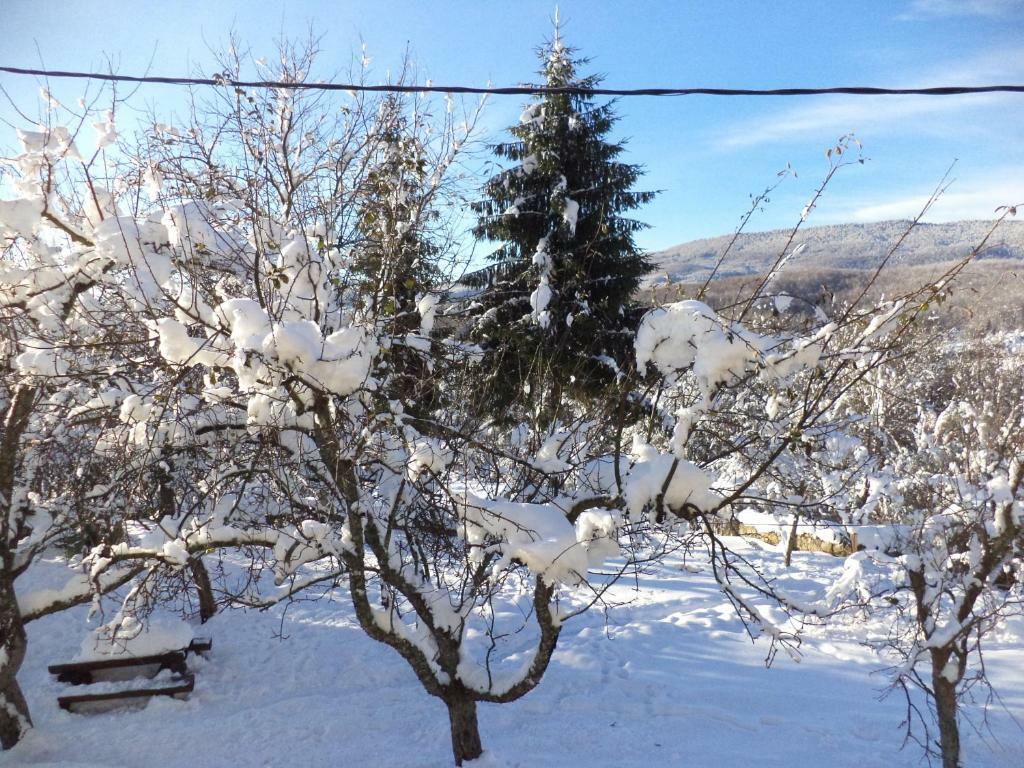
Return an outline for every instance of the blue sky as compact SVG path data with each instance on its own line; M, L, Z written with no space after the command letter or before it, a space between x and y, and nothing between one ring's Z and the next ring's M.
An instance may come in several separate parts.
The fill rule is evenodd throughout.
M812 217L811 223L882 220L913 215L954 159L956 180L931 220L988 217L998 205L1024 202L1024 95L977 95L954 97L817 97L794 99L684 97L621 100L619 136L629 138L629 159L647 167L644 186L664 193L637 216L653 226L639 241L650 249L732 231L749 203L790 162L799 175L780 186L767 211L751 222L754 230L792 225L826 168L824 150L840 135L855 130L869 161L840 175ZM1024 0L879 0L848 4L778 0L772 2L563 0L559 3L568 42L592 59L588 70L605 74L608 87L669 86L765 87L851 85L910 86L1024 83ZM273 53L275 38L303 36L310 28L322 36L324 75L343 69L363 43L379 80L398 65L408 44L422 77L437 84L500 85L531 81L536 67L534 48L550 34L554 2L348 0L272 2L57 2L53 0L0 0L0 64L68 69L102 68L109 57L122 74L142 73L152 59L152 74L190 74L214 71L211 48L223 45L231 28L257 55ZM521 97L492 98L483 120L484 136L494 138L521 113ZM0 84L34 114L38 82L0 73ZM136 94L140 104L173 105L169 87L152 85ZM61 99L78 95L83 85L65 82L53 89ZM0 117L20 123L5 99L0 105Z

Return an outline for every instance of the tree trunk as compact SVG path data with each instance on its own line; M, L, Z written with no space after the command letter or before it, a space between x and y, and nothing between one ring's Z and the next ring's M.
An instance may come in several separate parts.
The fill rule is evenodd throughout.
M789 568L791 565L792 554L797 549L798 530L800 515L798 510L794 512L793 519L787 540L784 561L785 568Z
M28 706L16 678L27 650L27 639L12 585L6 576L0 578L0 637L2 641L0 660L0 745L5 750L13 747L31 726Z
M217 607L209 574L200 556L195 556L189 563L192 577L196 588L199 605L199 614L201 623L205 623L217 613Z
M938 719L943 768L960 768L960 743L957 719L957 706L956 685L950 682L943 676L942 671L933 664L933 685Z
M0 746L4 751L13 748L32 725L26 700L14 675L11 675L5 687L0 693Z
M450 720L452 747L456 766L462 766L464 761L473 760L481 756L483 751L478 725L476 702L466 691L455 691L449 693L445 698Z

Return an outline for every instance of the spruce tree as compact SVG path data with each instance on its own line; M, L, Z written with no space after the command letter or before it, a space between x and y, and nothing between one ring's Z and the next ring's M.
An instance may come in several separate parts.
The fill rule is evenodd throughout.
M435 289L440 277L436 262L440 250L433 241L429 226L433 211L425 148L403 112L405 105L396 97L388 97L381 103L372 135L376 145L361 186L357 225L360 240L350 253L349 271L357 307L369 310L397 341L388 352L391 374L389 389L401 399L408 413L427 414L437 393L424 354L409 341L409 336L419 334L422 320L421 300Z
M439 277L435 262L438 252L426 230L427 220L431 214L425 154L419 140L409 128L398 98L388 97L381 105L373 133L376 148L361 186L357 224L360 240L352 251L350 270L357 285L359 299L378 316L394 317L399 328L404 331L414 330L418 323L416 312L417 296L433 289Z
M579 398L599 395L628 363L637 312L631 298L651 265L634 241L634 234L646 225L623 215L652 199L655 193L632 190L642 172L641 167L619 161L625 145L608 138L617 120L612 103L596 104L592 95L573 93L544 94L526 107L517 125L509 129L514 139L492 148L507 167L486 182L484 199L473 207L478 216L475 236L502 244L489 256L493 264L473 276L485 288L479 302L485 310L474 331L487 351L484 364L492 374L485 388L486 407L502 410L525 393L547 391L550 402L532 404L553 419L564 393ZM563 44L557 29L554 39L539 49L544 85L549 88L593 88L601 81L597 75L580 76L577 69L587 62Z

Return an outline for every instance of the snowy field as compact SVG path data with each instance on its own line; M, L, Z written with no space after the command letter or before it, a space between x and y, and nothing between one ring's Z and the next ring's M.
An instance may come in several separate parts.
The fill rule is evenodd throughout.
M486 754L477 764L491 768L518 766L643 766L754 766L883 768L923 765L920 749L912 744L901 750L906 703L899 692L880 700L887 679L878 670L885 665L857 642L864 633L885 629L853 619L825 634L819 627L808 630L799 665L781 652L770 670L764 667L767 642L751 643L732 610L707 574L690 572L674 562L637 581L620 582L613 597L624 604L606 612L595 610L568 624L547 675L537 690L511 705L480 705L481 728ZM408 666L393 651L372 641L358 628L341 594L337 601L299 602L267 613L234 611L219 615L199 631L215 639L209 658L190 661L199 674L190 700L153 700L145 710L94 715L72 715L58 709L55 698L68 688L48 676L46 666L75 656L86 630L84 608L31 623L29 655L20 676L37 726L13 751L0 755L0 765L88 767L365 766L436 768L452 765L444 705L425 694ZM1021 768L1024 757L1024 624L1005 628L985 660L1001 698L990 706L987 730L963 725L966 765L975 768ZM818 553L797 553L786 577L789 588L819 589L836 574L843 561ZM778 549L732 541L771 572L782 571ZM965 712L978 725L980 708Z

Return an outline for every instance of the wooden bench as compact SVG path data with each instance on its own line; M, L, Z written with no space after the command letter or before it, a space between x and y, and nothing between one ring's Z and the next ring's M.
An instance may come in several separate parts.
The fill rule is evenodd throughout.
M165 684L157 687L131 688L101 693L79 694L58 697L58 704L62 709L76 713L96 713L129 706L136 703L143 705L154 696L186 697L194 689L194 675L187 672L183 675L177 675Z
M162 685L65 696L58 697L58 703L62 709L75 712L102 711L134 703L145 704L152 696L169 696L181 698L186 696L194 689L194 675L188 671L186 660L189 653L204 654L212 648L212 641L208 638L196 638L185 648L147 656L127 656L51 665L48 669L59 681L73 685L88 685L97 683L122 682L140 678L153 678L165 670L171 672L171 679Z

